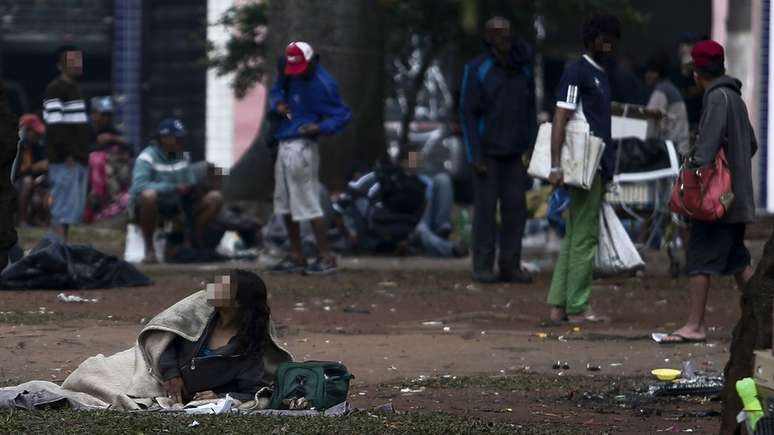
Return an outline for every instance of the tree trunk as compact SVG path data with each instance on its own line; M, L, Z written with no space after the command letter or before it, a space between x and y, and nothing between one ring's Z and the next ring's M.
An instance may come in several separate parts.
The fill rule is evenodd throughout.
M725 388L722 394L723 405L721 434L734 434L737 429L736 417L742 408L742 404L736 392L736 382L744 377L753 377L754 367L754 350L767 349L772 348L772 299L774 295L774 233L765 245L762 257L753 277L742 292L741 299L742 314L739 321L734 329L730 349L730 356L724 372L725 378Z
M321 139L321 180L331 190L343 188L354 161L373 162L385 154L384 125L384 29L382 6L375 0L342 3L334 0L282 0L270 2L267 64L273 76L277 57L283 55L288 42L301 40L310 43L320 57L321 63L337 81L342 101L351 108L353 117L350 124L341 134ZM232 170L227 190L230 199L270 199L273 185L273 170L270 157L265 145L265 132L261 132L251 148Z

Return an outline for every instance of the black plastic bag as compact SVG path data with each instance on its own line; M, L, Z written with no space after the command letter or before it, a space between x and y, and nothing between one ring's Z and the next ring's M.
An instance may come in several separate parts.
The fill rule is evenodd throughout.
M80 245L66 245L62 242L46 240L40 242L28 255L4 270L0 276L0 287L4 289L87 289L129 287L153 285L152 281L129 263L116 257L102 253L90 246Z

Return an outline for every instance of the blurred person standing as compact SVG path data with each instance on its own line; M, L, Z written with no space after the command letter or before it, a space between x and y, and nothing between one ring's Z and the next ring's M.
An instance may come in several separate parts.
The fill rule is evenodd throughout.
M485 23L485 38L489 51L466 64L461 87L460 113L469 161L473 165L474 173L473 265L472 279L477 282L492 283L499 281L523 284L531 283L533 279L521 269L522 240L527 214L525 190L529 182L522 156L531 153L537 130L537 121L535 103L535 88L532 61L532 49L524 41L512 41L510 22L503 17L493 17ZM495 257L499 245L498 274L494 273ZM497 217L499 204L501 223L498 230Z
M36 188L45 183L44 179L48 171L44 139L45 135L45 123L35 114L30 113L22 116L19 120L20 139L19 146L19 155L14 170L14 182L18 195L18 210L20 226L26 226L32 223L28 217L31 208L38 208L43 204L32 205L32 199ZM40 213L32 213L36 215Z
M8 262L8 253L17 242L17 235L14 223L14 212L16 208L15 190L11 180L14 161L18 156L18 146L17 123L15 115L11 112L5 86L0 79L0 148L2 152L0 156L0 270L4 269Z
M270 95L270 108L281 117L281 122L273 134L278 143L278 154L275 167L274 213L283 216L291 244L291 254L272 267L271 271L288 273L301 272L311 275L331 274L337 272L337 259L330 252L327 231L328 226L320 203L319 186L319 170L320 158L318 140L319 136L339 133L351 120L351 111L341 101L335 80L319 62L319 58L309 43L298 41L289 44L286 48L283 71L272 87ZM302 248L299 221L310 221L316 239L319 255L314 263L307 266Z
M62 46L56 52L58 69L61 74L49 84L46 90L43 106L47 137L47 153L49 161L48 174L52 195L51 216L52 232L67 242L70 226L81 223L85 209L87 184L90 135L89 120L78 83L83 71L83 53L75 46Z
M679 90L667 76L669 62L665 55L655 56L648 62L645 75L646 84L653 89L648 102L647 108L658 113L661 117L657 122L656 132L659 139L672 141L682 155L687 155L690 146L689 139L689 123L687 110L685 102Z
M728 161L734 198L724 217L720 221L708 222L695 220L691 222L687 251L688 293L689 297L688 318L685 325L659 341L666 344L701 342L706 341L705 310L712 276L733 276L740 290L744 289L753 274L750 254L744 243L746 225L755 221L755 205L752 175L752 158L758 148L756 138L750 122L747 108L741 96L742 82L725 74L724 48L715 41L705 40L694 45L691 53L696 83L704 93L703 108L696 142L691 150L688 163L692 168L699 168L712 163L720 150L724 150Z
M593 261L597 248L599 232L599 215L604 194L604 185L612 180L615 164L615 148L611 139L611 90L606 70L602 67L613 54L621 35L620 20L614 15L600 13L585 19L581 33L586 54L566 68L560 81L552 127L551 148L552 167L549 181L556 186L564 185L560 159L561 148L565 140L567 123L579 110L586 119L593 135L604 140L606 145L601 161L600 170L589 190L566 185L570 198L569 217L566 224L566 235L562 241L559 258L555 268L547 300L551 307L550 320L554 322L568 321L576 323L601 321L605 319L593 312L589 303L592 281Z

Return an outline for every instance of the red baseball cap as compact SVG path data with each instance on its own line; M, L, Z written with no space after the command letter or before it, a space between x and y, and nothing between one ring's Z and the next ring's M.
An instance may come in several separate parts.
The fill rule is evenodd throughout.
M33 131L39 135L44 135L46 130L45 125L42 121L37 115L32 113L27 113L29 114L22 115L19 120L19 128L27 128Z
M299 41L289 43L286 49L286 62L284 71L286 75L298 75L303 74L306 70L314 55L314 50L308 43Z
M711 40L705 40L699 42L694 45L691 51L691 55L694 67L702 68L710 65L724 62L724 49L718 42Z

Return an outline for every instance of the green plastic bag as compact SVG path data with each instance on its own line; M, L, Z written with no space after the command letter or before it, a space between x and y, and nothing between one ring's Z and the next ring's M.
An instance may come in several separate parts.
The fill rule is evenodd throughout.
M321 361L308 361L304 362L288 362L281 364L277 370L275 384L269 409L288 409L288 402L303 398L309 402L311 408L322 411L346 401L348 396L350 380L354 377L343 364L337 362Z

